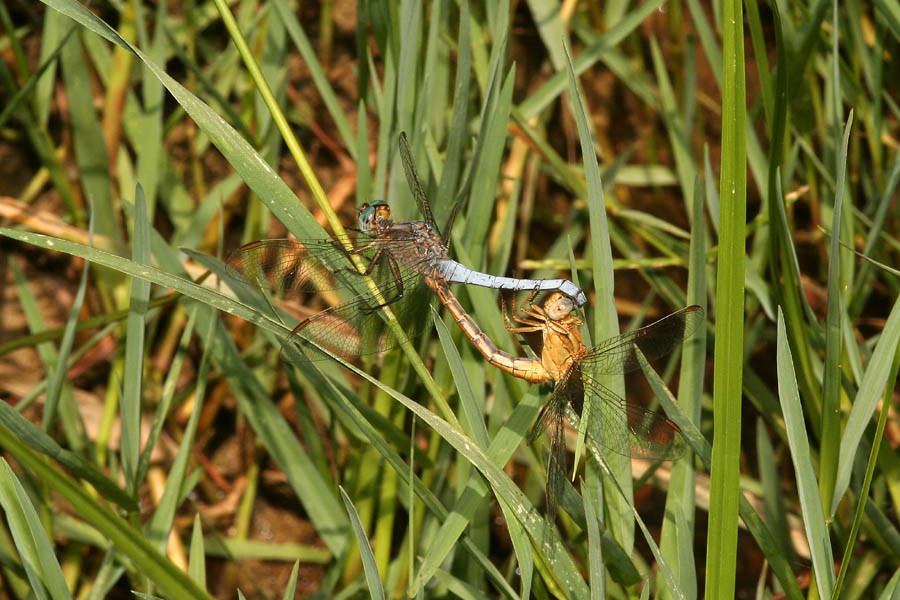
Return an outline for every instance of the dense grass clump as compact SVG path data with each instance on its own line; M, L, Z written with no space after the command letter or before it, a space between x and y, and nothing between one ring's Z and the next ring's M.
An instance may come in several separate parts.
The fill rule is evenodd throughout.
M898 238L900 13L888 2L563 2L222 2L81 4L75 0L44 0L43 4L0 4L0 290L0 507L0 588L4 597L131 597L134 591L171 598L243 597L691 598L772 597L891 598L900 593L900 441L894 404L900 341ZM676 353L633 376L607 375L597 383L637 406L664 412L686 450L679 460L650 461L610 452L579 427L566 430L567 462L558 520L545 520L548 442L525 442L552 386L530 385L487 364L444 310L425 299L415 328L383 315L397 348L378 356L296 363L284 346L298 320L346 300L339 289L308 291L283 301L228 282L219 259L246 242L265 238L344 239L361 204L384 199L401 221L423 217L404 176L397 139L405 131L436 222L443 225L458 206L449 251L461 263L495 275L571 279L588 293L581 332L588 348L691 304L703 307L707 319ZM507 330L496 291L457 285L462 305L500 349L517 356L541 356Z

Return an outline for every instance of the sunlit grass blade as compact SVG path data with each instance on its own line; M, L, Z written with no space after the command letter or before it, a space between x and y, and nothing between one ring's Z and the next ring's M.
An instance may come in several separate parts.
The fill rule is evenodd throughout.
M821 598L830 597L834 584L833 556L828 528L826 522L814 469L790 350L785 329L783 314L779 310L778 321L778 342L777 351L778 387L798 490L804 526L809 542L815 578Z

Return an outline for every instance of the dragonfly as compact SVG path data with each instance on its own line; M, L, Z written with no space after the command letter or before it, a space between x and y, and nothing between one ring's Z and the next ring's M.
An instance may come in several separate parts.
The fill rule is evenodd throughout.
M527 342L540 354L540 358L516 357L499 349L464 310L447 285L440 284L434 289L466 335L489 363L514 376L533 383L555 383L552 395L543 406L527 440L530 445L546 431L550 443L546 505L547 518L552 524L558 511L558 503L565 484L566 451L564 437L568 409L574 412L582 423L587 416L586 436L609 450L624 456L657 460L675 460L684 453L686 445L677 425L662 412L649 410L627 402L597 379L597 375L630 373L640 368L638 348L648 361L670 354L704 322L704 310L698 305L688 306L642 328L609 338L590 349L586 347L579 329L582 322L574 313L575 306L571 299L558 292L551 293L540 306L534 302L536 291L528 297L510 321L504 301L504 314L507 330L525 336ZM587 399L590 403L590 415L583 414Z
M341 290L350 293L349 299L301 320L292 331L282 353L293 363L324 358L326 354L301 352L297 349L310 347L308 342L348 361L360 355L379 354L398 345L399 341L390 333L378 308L390 307L408 337L420 334L427 321L427 310L432 296L427 290L438 282L470 284L507 291L537 290L558 292L579 308L588 301L583 291L568 279L535 280L496 276L472 270L449 257L449 236L456 210L454 206L443 236L436 223L415 166L406 136L400 133L400 155L408 183L425 221L394 221L388 204L380 201L364 204L359 208L354 236L305 240L293 239L273 239L251 242L234 251L227 260L228 273L232 278L249 282L282 298L317 295L328 291ZM375 283L375 289L365 286L366 275Z

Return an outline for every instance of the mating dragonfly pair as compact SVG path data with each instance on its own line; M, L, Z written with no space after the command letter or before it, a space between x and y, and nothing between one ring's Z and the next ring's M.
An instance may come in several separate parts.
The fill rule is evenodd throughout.
M388 206L383 201L360 206L355 238L300 240L277 239L252 242L235 251L227 260L230 275L285 298L339 290L348 291L352 298L301 320L284 345L283 356L295 363L334 355L346 359L383 352L398 345L379 308L390 307L408 338L421 333L427 322L427 309L435 296L444 304L470 340L492 365L532 383L555 382L553 394L544 406L528 441L533 441L546 429L551 443L547 498L548 517L555 517L565 466L564 424L567 405L581 418L586 397L592 406L587 436L619 454L651 458L678 458L684 447L676 426L662 414L633 406L594 379L597 374L625 373L639 368L637 347L649 360L670 353L704 320L700 306L687 307L644 328L615 337L587 350L579 330L581 321L572 313L588 301L583 291L567 279L537 280L494 276L470 269L449 258L449 236L455 209L442 237L420 182L405 135L400 135L400 151L406 177L425 221L394 222ZM456 282L501 290L507 329L528 337L540 358L519 358L499 350L461 306L449 287ZM511 318L506 314L505 295L528 291L530 295ZM551 293L541 306L534 302L537 293Z

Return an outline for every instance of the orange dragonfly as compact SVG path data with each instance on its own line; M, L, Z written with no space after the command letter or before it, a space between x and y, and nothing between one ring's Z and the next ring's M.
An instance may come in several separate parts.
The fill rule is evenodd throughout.
M439 283L434 290L475 346L490 363L512 375L533 383L555 382L554 390L548 402L544 404L528 439L531 444L546 430L551 442L546 496L548 520L555 520L564 483L566 458L564 436L567 407L583 420L587 416L587 436L613 452L632 457L669 460L678 458L684 453L685 444L678 427L661 412L645 409L629 403L597 380L596 375L629 373L640 368L637 349L650 361L671 353L704 322L704 310L696 305L686 307L642 328L612 337L589 349L585 345L579 329L582 322L573 313L575 307L571 299L557 292L551 293L542 305L534 303L535 291L521 305L511 324L504 310L508 331L526 336L526 340L540 354L540 358L516 357L498 349L460 305L446 284ZM590 400L591 414L583 414L586 399Z

